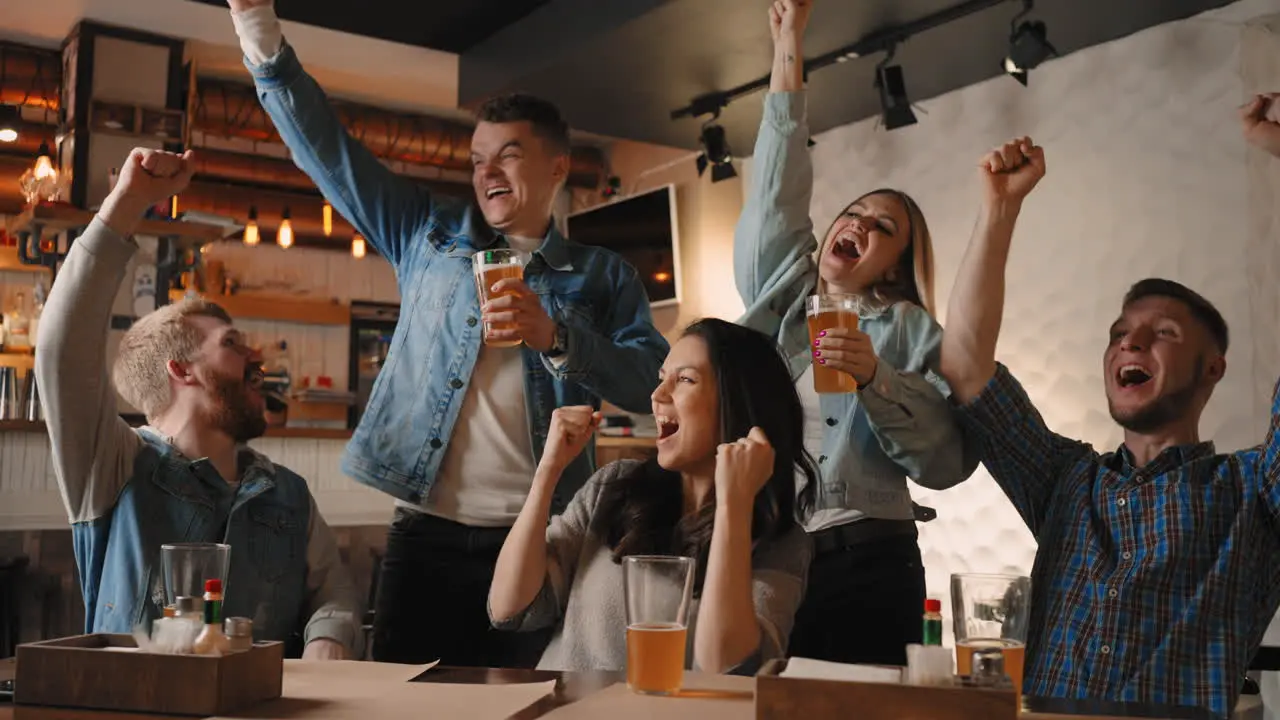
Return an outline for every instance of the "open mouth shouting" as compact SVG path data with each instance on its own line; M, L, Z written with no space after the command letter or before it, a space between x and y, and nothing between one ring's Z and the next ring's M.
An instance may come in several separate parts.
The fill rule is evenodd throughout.
M265 378L263 367L260 363L249 363L246 369L244 379L245 386L251 390L261 394Z
M1153 379L1153 373L1145 366L1135 363L1127 363L1120 366L1116 372L1115 378L1117 387L1122 390L1133 390L1143 387Z
M658 430L658 443L662 443L670 439L678 433L679 429L679 422L674 417L667 415L656 415L655 420Z
M860 246L856 234L851 232L844 232L835 238L832 245L831 254L838 258L854 262L860 259L863 250Z

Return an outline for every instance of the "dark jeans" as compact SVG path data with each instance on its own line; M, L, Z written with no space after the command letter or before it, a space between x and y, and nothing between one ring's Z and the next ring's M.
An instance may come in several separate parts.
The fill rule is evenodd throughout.
M923 566L916 535L901 535L871 540L817 553L811 564L806 595L797 614L788 652L792 656L851 663L906 665L905 644L921 642L925 583Z
M552 630L524 633L493 630L487 615L487 599L496 559L510 528L471 527L412 511L398 510L388 533L375 603L372 654L375 661L422 664L438 659L446 666L533 668L537 663L550 638Z

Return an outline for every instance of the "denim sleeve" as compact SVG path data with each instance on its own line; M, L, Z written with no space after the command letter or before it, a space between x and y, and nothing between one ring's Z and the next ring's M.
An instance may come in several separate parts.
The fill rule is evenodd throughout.
M733 263L736 286L747 309L744 324L776 337L786 311L796 303L816 278L817 268L812 257L818 247L809 213L813 182L812 164L809 154L805 91L766 94L764 112L752 159L748 195L735 230Z
M274 57L257 66L246 63L254 79L260 101L289 150L296 165L305 172L339 213L350 221L378 252L398 268L411 240L425 227L434 208L433 198L420 184L394 174L365 147L349 135L325 94L313 78L304 71L293 49L285 42Z
M613 265L613 276L609 282L613 295L602 327L592 327L561 317L568 331L567 348L561 362L555 362L543 355L543 364L554 377L575 382L591 392L625 411L643 414L651 412L650 396L657 384L659 369L669 350L669 344L654 325L646 292L633 267L620 261Z
M994 479L1007 495L1034 535L1038 536L1057 482L1068 474L1073 464L1097 455L1087 444L1060 436L1050 430L1022 387L1003 365L998 363L996 373L976 399L960 408L961 417L980 444L982 461Z
M899 359L900 367L895 367L892 359L880 358L872 381L860 391L859 397L882 449L916 483L929 489L940 490L955 486L969 477L979 464L977 447L967 436L949 399L950 390L937 372L942 329L927 312L912 303L898 303L894 308L899 341L889 354Z

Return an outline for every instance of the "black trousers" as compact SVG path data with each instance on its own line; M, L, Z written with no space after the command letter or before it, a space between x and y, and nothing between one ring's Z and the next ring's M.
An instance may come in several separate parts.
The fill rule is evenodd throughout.
M873 539L816 553L810 568L806 595L797 614L788 652L792 656L851 663L906 665L905 644L921 642L923 605L926 592L923 567L916 534Z
M487 615L487 599L496 559L510 528L473 527L399 508L390 527L376 595L372 647L374 661L422 664L438 659L445 666L533 668L550 640L551 630L523 633L493 630Z

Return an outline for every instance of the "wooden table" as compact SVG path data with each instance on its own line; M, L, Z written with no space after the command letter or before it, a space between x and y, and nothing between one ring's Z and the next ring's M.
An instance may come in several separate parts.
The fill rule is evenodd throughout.
M558 672L529 670L437 667L418 677L414 682L455 683L492 685L557 681L555 691L514 715L508 720L536 720L558 708L578 701L615 683L626 681L623 673L599 671L589 672ZM1170 720L1213 720L1214 716L1206 710L1191 708L1154 708L1132 704L1038 698L1028 698L1020 720L1124 720L1130 718L1160 718ZM154 720L155 716L127 713L56 710L56 717L68 720ZM13 678L16 665L12 659L0 660L0 680ZM0 703L0 720L12 720L14 715L11 703Z

